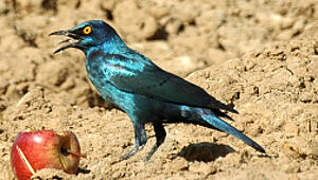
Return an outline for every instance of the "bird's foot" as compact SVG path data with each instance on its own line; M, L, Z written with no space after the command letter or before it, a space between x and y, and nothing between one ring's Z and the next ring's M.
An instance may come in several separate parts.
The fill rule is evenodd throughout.
M157 144L155 144L147 155L145 159L144 160L145 162L150 160L153 155L157 150L158 148Z
M123 155L121 159L123 160L127 160L128 159L139 151L143 149L144 146L135 146L134 148L129 151L129 152L124 155Z

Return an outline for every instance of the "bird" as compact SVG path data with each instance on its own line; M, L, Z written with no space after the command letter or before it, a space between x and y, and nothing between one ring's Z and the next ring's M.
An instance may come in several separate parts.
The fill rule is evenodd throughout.
M164 141L167 134L163 126L168 123L186 123L198 125L227 133L236 137L261 153L265 153L264 148L222 119L233 120L226 112L239 113L234 108L219 101L200 87L178 76L164 70L158 66L147 57L128 46L111 25L102 20L88 20L68 30L60 30L49 34L49 36L57 35L67 37L66 40L61 41L62 46L53 52L55 54L70 48L80 49L86 56L85 64L87 73L89 79L106 102L110 105L126 113L132 122L135 138L135 146L121 157L123 161L129 158L144 148L147 141L147 137L144 125L148 123L152 124L155 134L156 141L146 156L145 161L150 160L153 155Z

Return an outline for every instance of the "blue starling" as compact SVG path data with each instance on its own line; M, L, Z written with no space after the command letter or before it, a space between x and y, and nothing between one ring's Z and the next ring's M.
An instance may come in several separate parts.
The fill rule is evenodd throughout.
M163 125L165 123L188 123L195 124L225 132L234 136L240 139L250 146L260 152L265 153L265 150L258 144L229 124L219 118L223 118L232 119L222 111L228 111L234 113L238 112L234 109L217 100L201 88L175 75L165 71L155 64L148 58L128 47L125 43L111 26L103 21L99 20L91 20L83 23L69 30L64 30L51 33L50 35L63 35L70 38L64 41L65 45L56 50L55 54L69 48L75 48L81 50L86 55L86 68L89 78L104 99L111 105L125 112L130 117L135 133L135 147L122 157L127 159L143 148L147 141L147 137L145 131L145 124L150 123L153 125L156 138L156 143L146 157L148 161L164 141L166 136L166 132Z

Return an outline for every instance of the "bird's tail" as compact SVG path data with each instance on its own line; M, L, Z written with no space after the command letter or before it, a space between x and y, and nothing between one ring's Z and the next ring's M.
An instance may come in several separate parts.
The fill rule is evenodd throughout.
M265 150L261 146L251 139L229 124L222 120L216 116L211 112L207 112L204 110L200 109L198 113L199 113L201 121L203 120L204 121L203 124L206 123L219 130L225 132L234 136L240 139L247 144L255 149L260 152L265 153Z

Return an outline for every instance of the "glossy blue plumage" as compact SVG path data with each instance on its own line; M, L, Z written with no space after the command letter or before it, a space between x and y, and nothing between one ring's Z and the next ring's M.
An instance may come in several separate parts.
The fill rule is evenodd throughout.
M165 139L166 133L162 123L171 123L180 122L196 124L226 132L240 139L252 147L261 152L266 152L262 147L227 123L220 119L219 117L231 118L220 110L224 110L237 113L234 109L218 101L207 93L201 88L179 77L165 71L158 67L146 57L126 46L126 45L111 26L102 21L97 20L85 22L67 31L58 31L50 35L65 35L77 41L65 41L70 43L55 51L57 52L71 47L80 49L86 54L86 67L89 78L101 95L109 104L122 110L127 113L131 120L134 127L135 134L136 146L122 158L128 159L146 144L147 138L144 127L145 123L152 123L155 131L157 142L146 158L149 159ZM83 30L89 26L91 30L90 34L85 34Z

